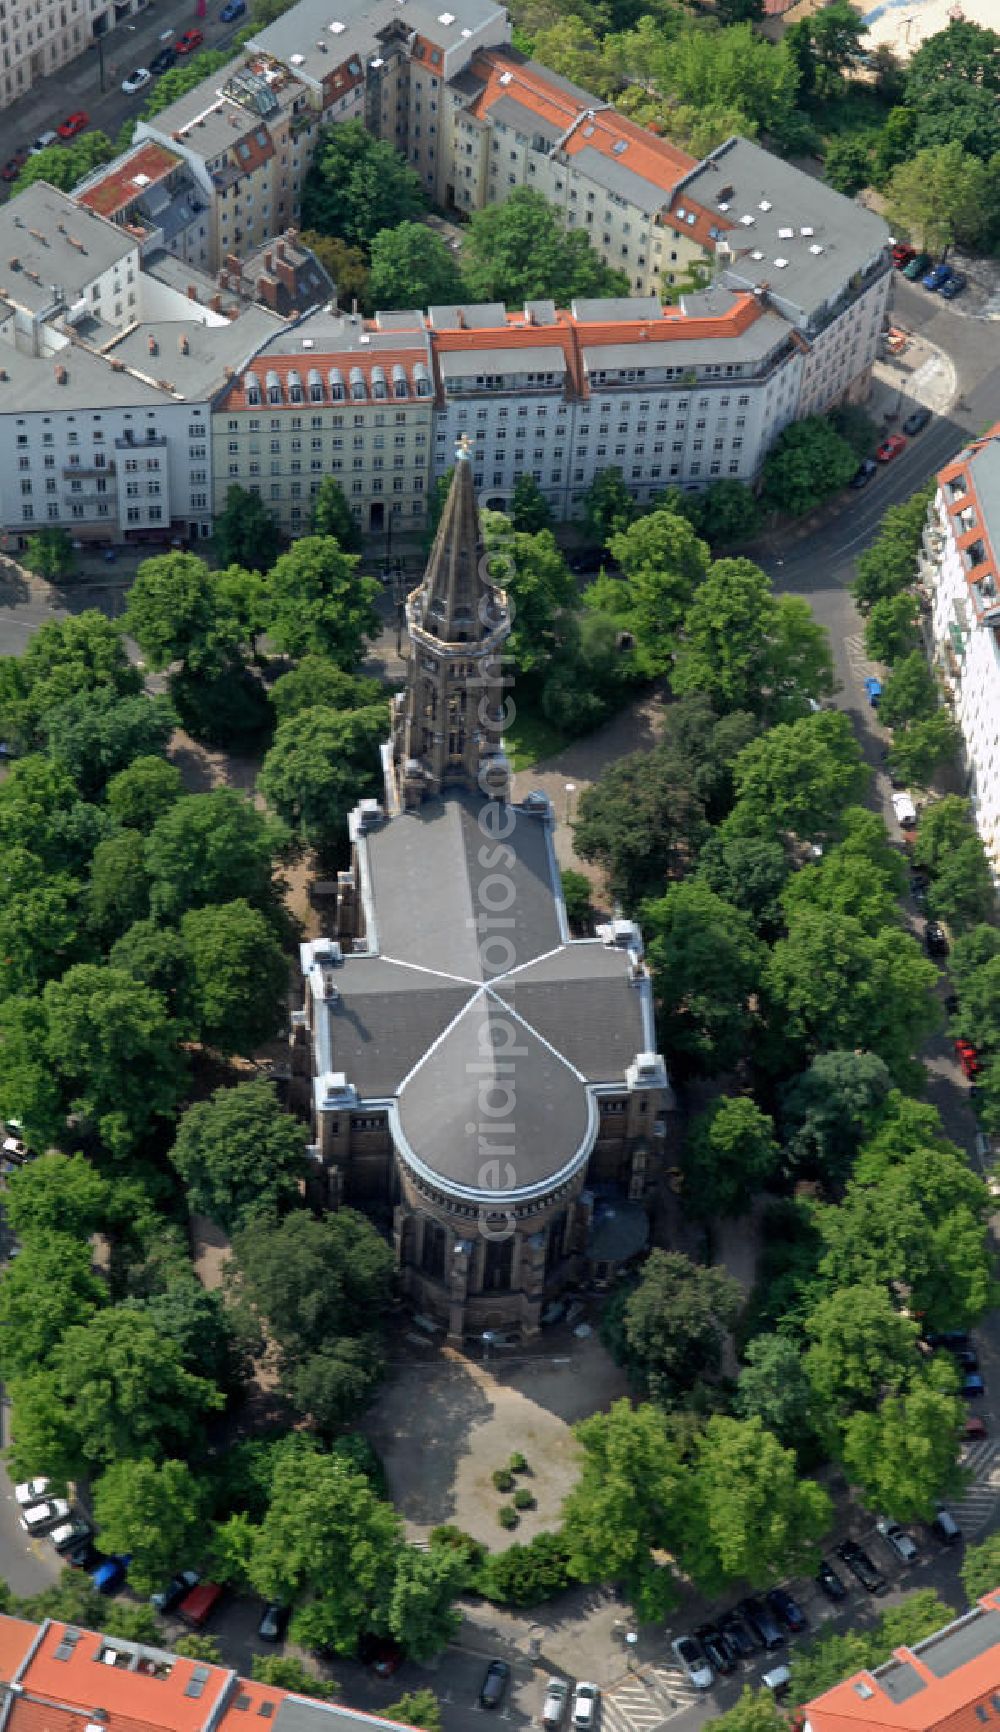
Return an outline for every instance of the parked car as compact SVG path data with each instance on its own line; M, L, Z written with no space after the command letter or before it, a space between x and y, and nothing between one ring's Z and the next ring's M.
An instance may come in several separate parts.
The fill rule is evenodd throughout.
M265 1607L257 1627L258 1638L269 1643L277 1643L283 1639L290 1615L290 1608L278 1601L271 1601Z
M205 1626L223 1598L224 1590L221 1585L210 1582L201 1582L189 1591L177 1606L177 1616L192 1629L199 1630Z
M785 1638L774 1614L762 1600L755 1596L750 1596L740 1602L738 1608L740 1614L766 1650L770 1651L783 1645Z
M599 1699L599 1688L594 1682L584 1681L577 1684L573 1699L572 1712L572 1725L581 1732L588 1732L595 1724Z
M53 1529L48 1536L56 1552L62 1555L70 1553L87 1541L91 1541L93 1537L93 1530L85 1519L78 1515L70 1520Z
M13 181L17 177L28 158L29 152L24 148L18 148L0 170L0 178L8 182Z
M822 1560L816 1575L816 1582L821 1590L832 1603L841 1603L846 1599L848 1590L841 1578L826 1560Z
M968 279L964 273L957 271L953 271L951 276L942 286L940 291L942 298L949 300L956 298L966 287Z
M960 1369L965 1373L978 1371L980 1367L977 1353L972 1347L953 1350L953 1355Z
M69 141L76 136L89 125L89 114L85 111L73 111L56 129L59 137L65 141Z
M959 1037L954 1040L953 1044L957 1059L964 1075L970 1080L977 1076L981 1067L976 1047L966 1039ZM952 1351L962 1351L962 1349L953 1347Z
M903 268L903 274L909 281L915 281L923 275L932 263L931 256L925 252L918 252Z
M865 1589L874 1594L884 1593L889 1586L885 1577L876 1567L868 1553L854 1541L848 1539L836 1548L836 1554Z
M109 1558L102 1558L91 1571L91 1582L98 1592L107 1595L112 1594L125 1583L131 1556L116 1555Z
M196 1588L200 1581L200 1573L191 1569L178 1572L164 1588L153 1593L150 1597L150 1602L154 1609L163 1614L173 1611L192 1589Z
M916 827L917 815L915 805L910 795L904 791L893 792L891 797L894 813L897 821L902 829L912 829Z
M807 1629L808 1621L805 1614L791 1593L783 1588L779 1587L770 1590L766 1596L767 1605L791 1633L800 1633Z
M510 1676L510 1669L506 1662L495 1658L488 1665L480 1690L479 1697L480 1705L484 1708L493 1709L499 1706L506 1692Z
M952 1513L944 1506L940 1506L931 1524L932 1533L944 1544L949 1546L961 1543L962 1535L960 1527Z
M930 292L934 292L941 288L949 279L952 274L952 268L948 263L942 262L930 269L922 278L922 286Z
M92 1572L105 1560L103 1555L94 1544L92 1537L87 1537L79 1540L61 1555L65 1564L74 1569Z
M791 1682L791 1671L787 1664L780 1664L764 1672L761 1679L762 1684L776 1696L780 1696L786 1692Z
M965 1421L963 1429L963 1440L967 1442L976 1442L984 1440L990 1435L987 1423L984 1419L978 1416L970 1416Z
M711 1688L715 1678L714 1670L705 1653L700 1641L691 1635L682 1635L672 1641L671 1648L680 1666L695 1689L703 1691Z
M54 130L45 130L33 141L28 154L34 156L58 143L59 134Z
M875 455L877 461L884 464L890 462L902 452L906 444L906 440L902 434L892 433L886 437L876 450Z
M176 50L171 44L159 50L151 60L149 69L154 76L158 76L168 71L176 64L177 56Z
M894 267L901 270L916 257L916 249L906 243L896 243L892 249L892 260Z
M747 1626L736 1610L731 1610L720 1619L719 1626L720 1630L728 1639L741 1659L750 1657L756 1652L759 1645L754 1634Z
M176 54L182 56L189 54L201 46L204 40L203 32L196 28L190 28L181 34L174 45Z
M127 95L137 93L152 81L152 73L146 67L137 67L122 82L121 88L123 93Z
M368 1666L380 1677L391 1677L401 1666L405 1657L403 1649L395 1639L389 1636L379 1636L367 1634L361 1637L358 1644L358 1653L362 1663Z
M930 920L926 922L924 938L926 948L930 956L945 957L949 952L949 944L946 931L939 921Z
M932 420L931 412L926 406L920 406L911 413L902 423L903 432L909 436L913 436L919 433Z
M16 1503L21 1507L36 1504L45 1498L52 1482L48 1477L40 1477L15 1485L14 1494Z
M880 1517L876 1524L879 1533L904 1564L912 1564L919 1557L919 1549L912 1537L898 1522L886 1517Z
M982 1375L978 1373L967 1373L962 1381L961 1394L966 1399L979 1399L985 1396L985 1384Z
M227 0L219 14L220 22L227 23L232 22L246 14L246 0Z
M41 1533L67 1518L70 1512L70 1505L65 1498L54 1498L23 1506L20 1518L21 1527L28 1533Z
M567 1680L559 1677L550 1677L548 1681L542 1711L542 1724L549 1732L553 1732L562 1725L570 1699L570 1686Z
M726 1632L712 1624L706 1623L697 1627L694 1633L696 1638L701 1644L709 1661L716 1671L724 1675L730 1674L735 1668L738 1656L734 1643Z
M856 490L864 488L873 478L877 472L877 465L873 458L864 458L849 483L850 487Z
M962 1330L929 1333L926 1338L929 1345L936 1350L942 1348L951 1351L966 1349L970 1343L969 1332Z

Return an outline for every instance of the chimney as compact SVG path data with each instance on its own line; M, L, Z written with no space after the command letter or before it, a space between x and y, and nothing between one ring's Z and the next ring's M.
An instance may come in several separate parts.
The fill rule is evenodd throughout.
M197 301L198 298L196 285L190 283L187 288L187 295L190 300Z
M286 259L286 248L284 238L280 238L276 241L275 250L278 258L282 260Z
M241 274L242 267L239 259L235 254L231 253L226 255L225 260L225 268L238 280Z
M64 385L67 383L68 375L65 366L57 364L55 368L55 379L57 384Z
M257 290L257 300L275 312L279 312L278 306L279 290L278 285L273 278L262 276L258 279Z
M210 305L213 311L221 314L222 310L222 297L220 293L216 293L212 298Z
M293 246L297 245L299 236L298 230L294 228L289 228L287 231L287 239L289 244Z
M461 307L456 309L456 324L458 329L463 330L467 329L464 311Z
M148 339L148 350L150 355L154 356L158 354L158 343L156 337L151 334Z
M279 260L277 267L277 275L279 280L287 290L290 296L295 297L297 289L295 268L285 260Z
M182 355L188 355L190 351L189 339L186 333L181 333L178 340L178 346L179 350Z
M269 250L265 252L264 259L265 269L269 275L273 273L273 253Z
M12 256L9 260L9 268L14 271L20 270L20 259L16 256Z

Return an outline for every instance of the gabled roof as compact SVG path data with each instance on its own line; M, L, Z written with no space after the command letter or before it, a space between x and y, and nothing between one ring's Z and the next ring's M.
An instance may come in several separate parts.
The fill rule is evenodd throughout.
M974 441L937 475L974 605L979 616L996 615L998 594L1000 590L1000 425L999 421L982 437Z
M872 1672L860 1672L813 1700L806 1708L806 1727L812 1732L984 1732L984 1728L1000 1729L1000 1591L984 1596L976 1608L910 1648L898 1647L890 1660Z

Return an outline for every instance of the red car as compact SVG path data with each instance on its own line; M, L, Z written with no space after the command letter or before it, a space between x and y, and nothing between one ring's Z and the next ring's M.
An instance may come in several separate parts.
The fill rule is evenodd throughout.
M963 1430L963 1439L968 1442L985 1440L988 1436L988 1426L982 1418L975 1416L966 1419Z
M887 437L877 449L875 455L878 462L887 463L891 461L905 448L906 440L904 436L896 432Z
M202 45L204 38L203 33L196 28L186 30L179 36L174 44L175 52L181 56L189 54Z
M916 250L911 246L905 243L896 243L892 249L892 261L895 268L902 270L916 255Z
M28 151L20 147L13 155L0 169L0 178L9 182L15 180L28 159Z
M980 1067L977 1050L972 1043L959 1037L954 1042L955 1052L962 1070L966 1077L971 1080L978 1074Z
M66 118L56 129L59 137L66 141L70 140L87 127L89 123L89 115L84 111L76 111Z

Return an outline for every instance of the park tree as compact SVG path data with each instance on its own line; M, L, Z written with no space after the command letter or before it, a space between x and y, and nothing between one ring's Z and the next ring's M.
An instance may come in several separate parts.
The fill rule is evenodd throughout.
M54 1350L70 1327L85 1323L106 1300L105 1288L92 1269L92 1251L88 1240L77 1240L64 1231L42 1230L33 1233L17 1258L6 1265L0 1283L0 1370L5 1382L21 1377L50 1362Z
M960 1571L961 1581L970 1605L974 1605L983 1595L993 1592L1000 1577L1000 1534L992 1533L981 1543L966 1548Z
M737 1579L761 1587L789 1568L815 1567L817 1544L829 1527L833 1509L827 1492L814 1481L802 1476L794 1451L784 1448L758 1418L739 1420L717 1414L712 1416L693 1442L690 1479L685 1488L679 1554L685 1570L704 1593L714 1593Z
M138 831L123 829L106 837L94 850L85 899L87 925L92 938L103 948L119 936L127 926L146 917L149 912L149 877L145 867L144 841Z
M786 1446L801 1452L804 1444L812 1438L812 1390L803 1367L799 1343L784 1335L768 1333L757 1336L747 1346L733 1404L736 1416L744 1420L756 1418Z
M629 613L649 668L660 673L670 665L684 615L709 569L709 549L683 517L661 509L636 520L629 527L610 536L608 550L623 573L628 587Z
M193 675L212 675L223 671L238 659L243 631L230 594L201 558L191 553L174 551L142 560L130 591L124 627L134 637L148 664L159 671L178 661Z
M955 20L924 42L909 61L905 81L905 104L917 115L916 140L918 147L957 142L985 162L1000 148L1000 125L996 109L996 97L1000 84L997 69L997 32L971 22Z
M45 874L38 862L23 854L8 880L5 897L0 903L0 953L4 963L0 994L8 996L37 992L75 961L86 959L90 949L84 905L86 898L82 883L64 873Z
M927 509L933 494L934 484L930 483L915 493L901 505L890 506L884 514L877 539L857 558L857 573L851 589L862 612L868 612L879 600L893 598L915 582L917 556L927 521Z
M606 100L613 96L619 84L614 68L601 40L594 30L582 17L570 13L553 17L534 33L534 58L547 67Z
M376 233L370 240L370 268L368 299L374 308L426 307L458 303L464 299L462 276L455 258L446 241L423 222L409 220Z
M590 1583L621 1582L639 1617L645 1621L660 1619L677 1603L676 1578L661 1554L674 1549L686 1489L682 1465L663 1410L650 1402L636 1406L624 1399L580 1422L574 1430L583 1455L581 1475L562 1506L562 1531L569 1552L568 1568L571 1576Z
M258 1216L276 1218L297 1202L307 1171L305 1126L280 1106L273 1085L263 1080L217 1089L210 1099L190 1106L180 1120L169 1158L181 1176L191 1207L221 1224L229 1234L240 1229Z
M58 1142L65 1131L66 1101L61 1081L54 1073L46 1052L48 1021L43 1003L37 996L0 999L0 1041L3 1051L3 1064L0 1068L0 1115L19 1124L30 1147L44 1150Z
M71 537L65 529L53 526L45 526L29 536L22 561L27 568L48 581L57 582L71 575L75 566L75 557Z
M994 960L1000 953L1000 931L992 924L980 923L958 936L952 949L951 964L951 973L957 989L964 998L979 970ZM997 1020L997 1012L991 1015L991 1023Z
M906 932L888 927L870 936L858 921L817 908L801 907L790 922L787 936L775 945L763 971L762 982L774 1044L781 1051L780 1065L787 1070L790 1052L797 1050L808 1057L827 1050L868 1050L883 1060L897 1082L906 1084L915 1076L913 1055L939 1022L939 1011L931 992L938 973Z
M7 1180L4 1198L4 1219L23 1244L40 1235L70 1236L81 1246L106 1220L110 1199L110 1186L83 1154L64 1155L56 1151L40 1154L29 1164L18 1168Z
M871 183L873 173L872 148L870 140L862 135L849 135L833 140L827 149L824 159L824 176L828 184L837 191L851 198Z
M764 953L748 915L719 898L702 879L694 878L669 886L661 898L646 905L643 916L661 1040L667 1050L710 1075L729 1069L744 1051L751 1024L750 999L759 983Z
M794 1166L818 1175L829 1188L836 1191L848 1180L861 1142L871 1133L892 1086L892 1077L884 1061L869 1051L834 1050L819 1053L801 1075L795 1077L781 1093L781 1121L787 1158Z
M426 202L419 175L391 145L373 136L359 118L323 128L303 187L302 210L303 227L326 236L335 236L368 252L380 231L393 230L419 216Z
M990 917L996 906L995 890L989 863L979 836L974 832L940 862L928 892L928 910L935 916L948 922L954 931L960 931Z
M204 1043L224 1053L250 1055L275 1034L287 1012L289 982L287 957L270 921L243 899L189 910L181 919L180 932L186 953L184 999L188 1017Z
M54 144L30 155L18 174L14 190L17 194L34 183L44 182L68 193L97 168L112 160L117 154L116 146L101 129L88 130L68 142L58 141Z
M896 730L889 752L890 769L898 779L911 786L925 789L930 786L938 770L945 764L957 759L962 743L961 731L943 707L925 717Z
M176 716L168 699L162 696L150 697L143 695L119 698L107 687L95 692L79 694L50 712L45 725L49 755L66 768L85 799L98 799L109 779L141 757L163 754L176 725Z
M334 1699L338 1692L338 1686L333 1680L323 1677L311 1670L298 1658L290 1654L276 1653L265 1654L257 1652L251 1656L251 1677L256 1681L293 1694L323 1701ZM388 1709L381 1716L388 1717Z
M421 1732L443 1732L442 1716L437 1697L431 1688L426 1686L404 1694L399 1700L384 1710L385 1717L395 1722L421 1729Z
M509 520L495 515L492 536L488 528L484 532L488 549L496 543L500 531L503 547L502 584L512 600L513 626L506 650L518 672L525 675L545 669L560 644L563 616L576 605L577 595L574 579L550 529L543 529L531 534L510 531Z
M869 659L891 667L911 654L920 644L919 624L920 612L916 597L911 591L904 590L892 596L878 600L873 604L865 622L864 640L865 652Z
M794 597L774 597L768 576L747 558L731 558L715 561L686 611L672 682L676 694L704 692L720 714L741 709L770 721L791 720L809 713L809 704L833 692L834 682L829 645L825 632L812 621L807 604Z
M310 523L310 535L314 537L333 538L344 552L349 554L360 553L362 546L362 536L356 519L341 485L334 475L323 477L312 501ZM381 304L390 306L401 305L399 301L387 301Z
M82 800L66 768L35 753L13 764L0 787L0 847L5 852L16 849L30 855L47 871L80 877L102 836L107 835L110 827L105 814L96 806Z
M874 1285L856 1285L838 1288L822 1300L806 1321L806 1335L810 1344L804 1358L804 1370L815 1396L817 1417L831 1446L835 1447L845 1420L856 1411L874 1411L886 1394L902 1392L911 1385L920 1367L918 1351L919 1325L899 1311L884 1288Z
M799 78L798 66L783 45L776 46L755 33L749 22L710 32L691 24L687 29L656 32L646 71L660 91L669 92L676 102L698 109L739 111L745 118L752 136L759 129L780 130L795 109Z
M777 936L783 925L780 897L789 875L790 865L781 840L764 836L734 834L716 827L709 835L698 859L697 874L717 895L749 916L759 937L769 941Z
M108 811L118 825L148 833L160 816L173 805L183 792L182 775L177 766L158 756L141 755L110 778L105 789L105 801Z
M593 248L586 230L568 230L543 194L525 186L514 190L503 203L488 204L473 214L463 242L462 272L470 301L497 301L516 306L533 299L553 299L558 307L568 307L574 298L613 295L627 292L627 276L608 267Z
M523 471L515 480L511 503L511 520L516 531L529 535L552 528L552 513L543 493L531 474Z
M362 797L375 793L379 785L379 747L386 734L385 708L382 704L340 713L320 705L304 710L278 725L273 746L266 756L259 778L259 788L289 830L322 852L335 850L344 840L348 814Z
M37 746L43 738L42 725L49 714L63 703L83 693L109 688L117 698L133 697L141 690L141 676L129 659L120 627L96 610L88 609L80 614L42 624L20 656L0 657L0 724L6 739L15 739L26 752Z
M897 662L885 683L879 702L880 718L884 725L892 729L926 718L936 711L939 701L937 687L922 650L914 650Z
M683 1161L685 1212L703 1220L742 1215L776 1172L780 1153L774 1137L773 1121L747 1096L720 1096L690 1124L685 1144Z
M849 718L844 712L820 711L794 722L779 724L746 746L736 759L733 772L737 801L730 823L735 833L770 834L789 832L801 839L827 838L839 834L845 810L861 800L870 780Z
M567 920L572 930L579 935L589 932L594 919L594 910L592 902L592 886L585 874L571 869L563 869L560 875L562 892L566 910Z
M368 268L364 251L360 247L352 246L339 237L308 230L301 233L301 242L313 252L336 286L338 302L348 308L355 300L361 307L368 304Z
M859 1487L866 1504L883 1510L896 1520L930 1520L938 1503L961 1484L961 1471L956 1462L963 1418L963 1404L955 1391L942 1388L934 1365L915 1379L906 1391L886 1397L875 1412L859 1410L846 1420L838 1456L849 1479Z
M247 1369L245 1354L236 1333L234 1322L219 1291L205 1289L195 1275L187 1254L187 1238L183 1238L173 1263L167 1250L161 1267L152 1256L143 1266L133 1266L129 1276L138 1293L124 1302L152 1320L162 1338L175 1344L182 1368L207 1378L227 1395L241 1393Z
M420 1663L428 1663L454 1640L462 1621L453 1602L467 1589L469 1572L467 1560L460 1550L448 1546L432 1545L427 1550L405 1545L398 1554L387 1614L390 1631L408 1654Z
M343 552L333 537L315 535L299 539L274 564L267 579L264 602L269 636L277 647L294 658L309 653L324 655L348 670L356 666L364 653L366 641L377 636L379 625L374 603L379 591L377 580L356 575L357 557Z
M402 1539L401 1523L391 1505L375 1496L366 1478L333 1454L312 1459L306 1474L292 1456L277 1462L267 1513L253 1536L249 1562L250 1582L261 1596L294 1607L289 1634L293 1641L309 1649L324 1648L346 1655L354 1654L359 1634L374 1627L385 1629Z
M283 829L257 810L249 799L233 788L220 788L206 794L188 795L174 803L154 824L145 845L145 862L151 885L151 904L154 915L163 920L179 919L187 909L242 899L266 913L276 906L271 859L285 840Z
M186 1082L184 1060L177 1048L177 1032L159 995L116 968L81 963L45 987L43 1001L47 1026L45 1052L75 1111L91 1122L113 1156L125 1157L159 1120L172 1117Z
M779 513L795 517L803 516L846 486L858 465L852 447L837 433L824 416L814 415L792 423L780 434L765 460L762 475L762 498L764 505Z
M891 845L882 818L863 807L848 807L841 816L842 838L837 845L824 851L820 859L805 865L788 879L781 899L789 924L799 909L812 907L853 918L871 935L888 926L899 926L899 901L905 887L905 865Z
M346 672L325 656L307 655L286 673L280 676L271 689L271 701L279 723L283 722L305 710L320 706L336 711L352 711L389 702L389 692L380 680Z
M204 1541L205 1510L204 1488L188 1464L180 1460L125 1459L110 1462L94 1486L94 1515L108 1552L130 1555L129 1577L134 1591L149 1595L191 1557L199 1557Z
M128 974L160 995L185 1038L197 1039L198 1029L191 1021L191 1009L187 987L188 958L185 944L177 928L162 926L152 918L134 921L112 945L108 959L112 967Z
M957 795L946 795L942 799L930 803L922 814L919 828L914 842L913 857L916 864L925 868L934 877L941 871L950 856L960 848L974 832L969 801Z
M636 1287L623 1290L607 1308L601 1332L619 1362L627 1368L637 1387L665 1406L682 1398L704 1380L719 1374L726 1335L735 1320L741 1297L739 1287L723 1270L696 1265L682 1253L652 1250Z
M613 535L624 532L637 515L636 504L626 485L620 468L612 466L600 469L584 494L583 502L584 518L588 539L591 544L605 546Z
M282 543L277 520L262 502L258 494L234 484L227 488L225 507L214 519L213 541L216 557L221 568L237 567L249 573L266 573L274 563Z

